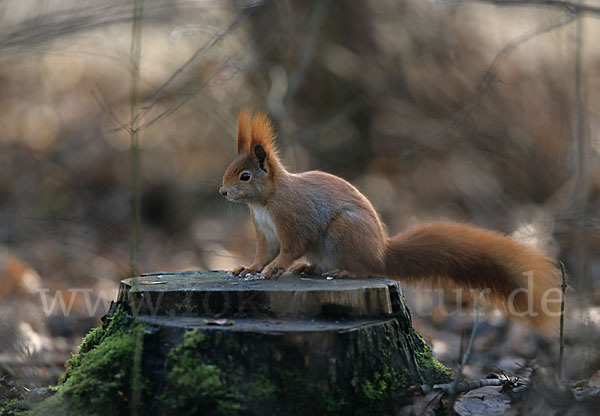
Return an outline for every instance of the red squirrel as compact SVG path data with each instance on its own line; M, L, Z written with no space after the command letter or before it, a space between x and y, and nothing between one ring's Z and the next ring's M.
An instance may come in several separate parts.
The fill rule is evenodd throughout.
M493 304L507 311L511 298L516 312L531 310L528 319L538 328L546 326L552 321L547 309L556 317L557 300L550 300L546 292L559 287L559 273L552 260L539 251L502 234L464 224L444 222L417 227L392 237L388 236L378 214L366 197L345 179L319 171L291 173L282 165L274 142L275 136L269 119L261 112L253 118L247 111L239 115L237 130L237 155L225 172L219 192L230 201L246 203L249 207L257 236L257 248L255 258L251 265L238 267L231 272L236 276L263 272L265 279L276 278L286 271L315 274L340 272L357 276L381 276L402 281L429 280L441 287L487 290ZM297 263L302 257L308 263ZM533 283L528 281L528 276L533 276ZM525 294L526 287L533 293ZM544 308L542 302L551 303Z

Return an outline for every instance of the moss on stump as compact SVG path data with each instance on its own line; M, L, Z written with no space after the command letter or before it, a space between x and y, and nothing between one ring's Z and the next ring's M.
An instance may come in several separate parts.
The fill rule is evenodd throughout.
M122 294L102 328L96 328L87 335L76 354L68 361L56 395L32 407L32 415L136 415L262 415L267 414L290 415L320 414L327 415L351 415L390 414L409 401L408 388L416 384L449 380L449 372L432 357L430 349L412 328L408 312L404 306L400 287L393 281L394 292L402 306L390 307L390 313L377 316L322 314L305 320L287 316L247 316L240 314L218 321L209 316L136 315Z

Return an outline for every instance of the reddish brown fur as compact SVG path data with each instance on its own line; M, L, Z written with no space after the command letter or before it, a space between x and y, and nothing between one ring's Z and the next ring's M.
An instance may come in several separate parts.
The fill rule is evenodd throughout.
M523 273L533 271L533 312L539 314L528 318L539 330L556 320L541 312L541 298L547 289L558 287L558 273L551 260L538 251L501 234L461 224L439 223L416 228L394 237L388 238L376 212L368 200L353 186L339 177L318 171L313 171L296 174L288 172L280 163L274 141L273 128L265 115L259 113L251 122L249 112L240 114L238 125L238 156L229 166L224 176L221 191L228 199L249 204L257 236L257 250L254 262L248 267L241 266L234 270L235 274L258 272L271 265L265 273L267 278L277 277L284 271L292 269L296 261L303 257L309 262L313 271L318 273L333 270L343 270L355 275L381 275L400 280L426 279L442 287L460 287L464 289L490 289L492 302L507 311L507 299L515 289L527 287L527 278ZM526 296L521 292L515 298L515 310L519 312L526 309ZM252 176L250 180L242 181L241 176L244 172ZM550 309L555 310L558 304L550 304Z
M274 140L275 137L271 123L265 114L259 112L252 121L250 134L251 140L249 150L251 150L255 145L259 144L263 146L268 154L273 158L277 158L277 151Z
M416 279L429 278L437 287L484 290L490 289L490 300L496 306L509 313L507 301L512 292L520 288L528 288L527 272L531 272L533 277L532 316L525 317L542 330L548 329L557 321L542 311L542 297L547 290L559 286L559 273L552 260L535 249L499 233L456 223L436 223L413 229L389 239L385 263L387 276L409 281ZM514 310L518 313L526 311L528 307L526 294L520 291L514 296ZM551 302L547 306L552 313L557 313L560 309L558 303ZM555 299L555 295L548 298Z
M249 153L250 138L251 118L251 114L247 111L242 111L239 116L238 120L237 133L237 154Z

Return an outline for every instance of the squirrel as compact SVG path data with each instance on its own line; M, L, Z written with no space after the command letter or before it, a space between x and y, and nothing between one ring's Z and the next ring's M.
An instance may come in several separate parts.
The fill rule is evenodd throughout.
M263 272L265 278L277 278L285 272L315 274L340 273L357 276L380 276L403 281L429 280L438 286L488 292L491 303L507 312L513 302L512 311L530 310L526 317L539 330L555 325L552 318L557 316L557 301L548 299L548 291L558 291L560 273L551 259L538 250L500 233L460 223L440 222L414 228L392 237L388 236L376 211L366 197L345 179L319 171L291 173L281 163L275 143L275 135L270 121L264 113L258 113L254 118L244 110L239 116L237 128L237 156L226 169L219 192L230 201L246 203L249 207L257 238L256 256L251 265L237 267L231 273L236 276ZM302 257L308 263L297 263ZM533 293L525 293L527 287Z

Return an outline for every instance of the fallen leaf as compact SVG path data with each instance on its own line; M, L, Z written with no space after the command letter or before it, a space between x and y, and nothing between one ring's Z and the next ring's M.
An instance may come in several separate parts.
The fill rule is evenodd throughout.
M502 416L510 407L510 398L506 395L502 393L498 387L487 386L476 390L473 390L458 398L454 407L456 414L463 416L479 415Z
M600 370L599 370L593 374L590 378L588 382L588 386L591 388L600 388Z

